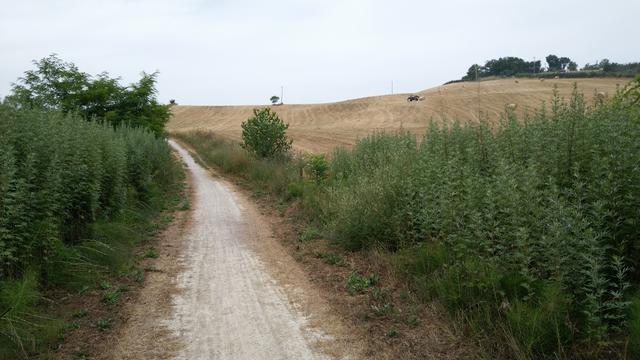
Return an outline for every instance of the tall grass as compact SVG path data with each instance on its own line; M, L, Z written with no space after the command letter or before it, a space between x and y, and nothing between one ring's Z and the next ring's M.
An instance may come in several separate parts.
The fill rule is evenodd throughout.
M440 127L433 124L420 143L411 133L375 134L360 140L352 150L338 149L331 156L328 179L320 184L304 178L289 165L260 162L241 152L233 154L251 164L235 173L246 176L259 166L262 172L282 173L276 183L290 182L283 198L300 197L308 220L312 220L337 242L352 250L375 247L388 249L399 272L405 276L410 287L426 301L436 300L482 344L496 354L522 358L624 357L638 352L640 256L640 109L626 106L619 99L587 107L582 94L576 91L567 102L555 95L550 107L518 120L513 112L506 112L498 126L491 127L485 123ZM207 146L219 149L230 145L213 144L202 134L181 135L207 159ZM219 152L219 157L234 162L231 157Z
M133 247L152 227L149 222L170 200L164 196L180 186L182 174L165 141L144 130L112 127L51 111L19 110L6 106L0 106L0 358L21 357L39 349L58 334L60 322L39 313L40 289L51 286L61 286L70 289L79 289L96 281L102 274L125 270Z

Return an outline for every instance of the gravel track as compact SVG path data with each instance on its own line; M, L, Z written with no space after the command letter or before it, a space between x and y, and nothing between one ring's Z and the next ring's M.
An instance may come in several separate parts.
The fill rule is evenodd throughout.
M191 173L195 195L191 228L187 231L186 246L182 260L185 270L177 278L179 294L174 297L174 316L165 323L183 345L176 355L176 359L319 359L325 358L314 344L320 341L326 341L328 337L319 331L311 329L306 318L287 297L285 291L270 275L250 245L255 229L251 214L244 209L242 203L233 192L223 181L215 179L191 157L189 153L174 141L170 141L171 146L179 153Z

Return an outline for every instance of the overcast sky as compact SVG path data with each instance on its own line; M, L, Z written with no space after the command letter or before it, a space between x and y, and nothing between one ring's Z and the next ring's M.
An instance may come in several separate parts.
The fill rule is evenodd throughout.
M106 71L128 83L137 80L141 71L159 71L159 99L165 102L174 97L180 104L266 104L270 95L279 95L283 85L285 103L316 103L390 93L392 79L397 93L419 91L462 76L471 64L503 56L518 56L528 60L543 58L550 53L571 58L581 66L606 57L615 62L640 61L639 0L526 1L473 0L420 1L398 0L296 0L275 1L190 0L176 1L154 0L54 1L0 0L0 97L7 95L11 84L26 70L32 68L31 61L56 52L63 60L74 62L82 71L93 74Z

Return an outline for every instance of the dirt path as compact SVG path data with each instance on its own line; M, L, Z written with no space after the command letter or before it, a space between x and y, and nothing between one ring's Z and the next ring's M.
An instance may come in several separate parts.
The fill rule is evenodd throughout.
M212 178L209 172L196 163L187 151L173 141L171 145L182 157L191 173L194 195L193 211L190 229L186 231L186 242L182 260L184 269L177 279L178 293L173 299L174 306L173 317L164 321L182 346L171 356L176 359L315 359L341 356L340 352L348 342L329 335L349 333L328 312L328 308L316 294L305 294L305 283L294 260L278 247L269 227L250 204L221 180ZM310 311L314 311L316 316L304 316Z

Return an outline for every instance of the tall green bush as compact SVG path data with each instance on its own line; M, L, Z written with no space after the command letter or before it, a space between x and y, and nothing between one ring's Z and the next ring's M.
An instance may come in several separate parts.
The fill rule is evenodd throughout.
M290 150L292 142L286 135L286 131L289 125L284 123L275 112L268 108L262 109L254 109L253 116L246 121L242 123L242 146L248 151L260 158L271 158L284 155Z

